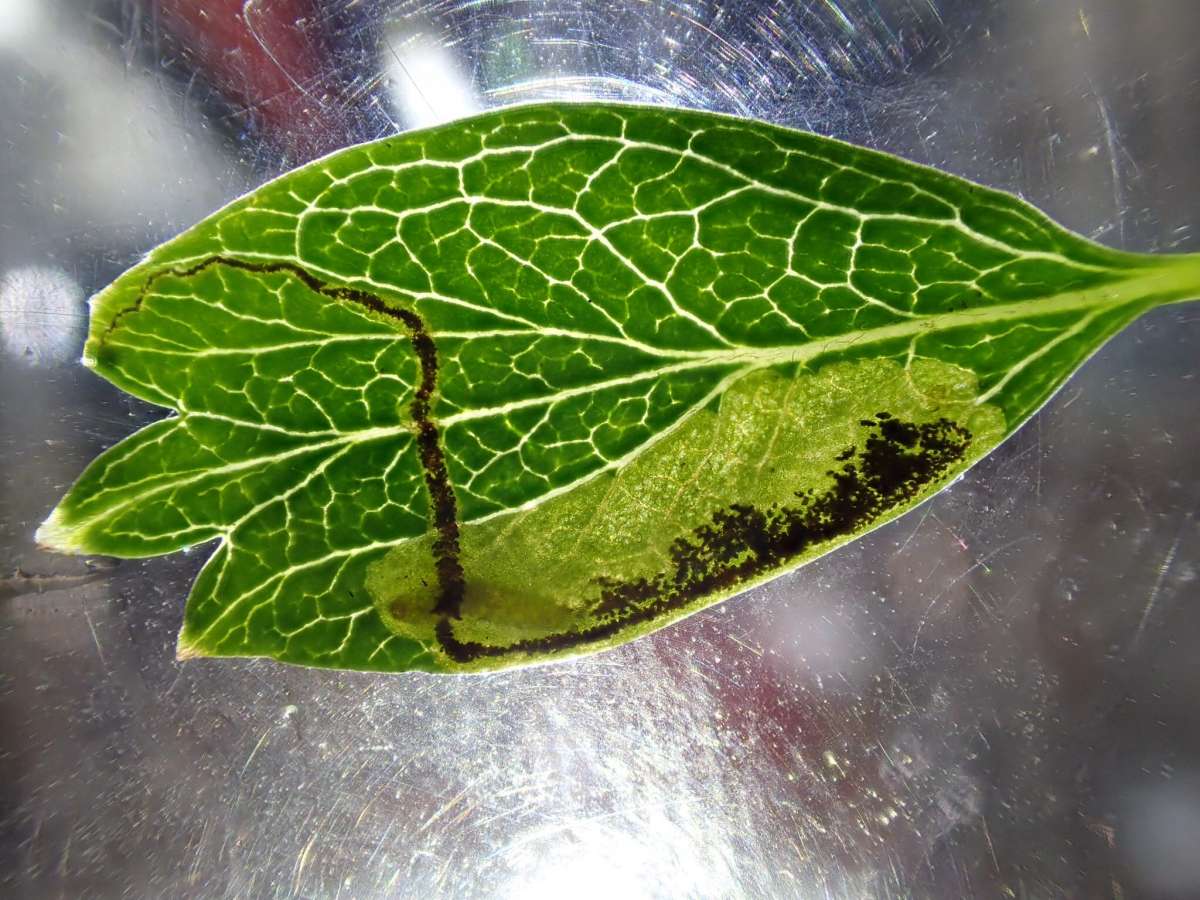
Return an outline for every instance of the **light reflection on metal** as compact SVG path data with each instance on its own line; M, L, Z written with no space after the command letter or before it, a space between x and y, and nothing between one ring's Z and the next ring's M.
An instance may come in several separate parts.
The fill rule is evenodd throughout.
M97 40L86 17L40 0L0 0L0 72L16 72L16 96L40 97L20 126L0 131L7 141L3 153L11 159L15 146L31 182L13 186L65 224L69 216L79 236L86 237L91 228L145 232L140 250L148 247L230 199L231 188L241 182L238 162L228 159L210 129L194 126L199 113L186 96L178 97L159 73L131 70L125 61Z
M387 88L402 123L409 128L429 127L469 115L480 110L474 87L451 47L441 45L420 32L397 26L385 30L381 42L381 67L387 74Z
M536 829L515 838L515 846L503 853L515 872L497 895L505 900L611 900L618 897L639 900L671 896L680 897L723 897L737 892L720 858L731 851L720 828L709 828L708 835L682 833L662 814L622 830L622 817L615 817L617 824L584 819Z
M619 100L638 103L683 105L676 93L649 87L631 79L600 76L574 76L552 75L531 78L497 87L488 92L489 99L498 105L518 102L533 98L576 101L594 99Z
M82 328L86 310L82 290L76 281L60 269L37 266L13 268L0 277L0 341L6 354L33 365L46 366L64 362L76 352L82 343Z
M0 0L0 47L18 45L35 37L37 30L41 27L46 10L45 5L37 0Z

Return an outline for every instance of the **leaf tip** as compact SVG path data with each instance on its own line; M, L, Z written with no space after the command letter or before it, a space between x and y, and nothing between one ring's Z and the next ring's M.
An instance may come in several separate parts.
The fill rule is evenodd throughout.
M73 528L66 524L60 507L56 507L36 531L34 537L36 543L40 548L54 552L65 554L81 554L87 552L80 541L77 529Z

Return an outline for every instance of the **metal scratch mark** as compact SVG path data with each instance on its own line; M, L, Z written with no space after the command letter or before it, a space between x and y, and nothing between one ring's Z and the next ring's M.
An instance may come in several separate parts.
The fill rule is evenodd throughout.
M931 515L934 520L953 540L957 544L959 548L965 552L969 551L969 546L962 537L939 518L936 514L931 512Z
M736 635L730 635L731 641L737 644L746 650L761 658L763 655L763 651L747 642L742 640Z
M1117 156L1121 150L1115 128L1107 104L1098 93L1095 98L1103 127L1106 147L1109 158L1114 205L1119 238L1123 244L1125 238L1125 214L1124 185Z
M299 92L323 109L328 108L328 104L321 98L315 96L300 83L280 61L264 40L251 20L251 12L257 8L261 0L245 0L242 7L242 18L248 31L266 55L275 65L290 84Z
M418 833L425 831L440 818L452 809L465 798L470 786L462 789L438 810L427 819L418 829Z
M71 830L67 835L62 855L57 866L57 871L60 877L64 877L68 874L70 855L75 831Z
M995 849L987 822L986 816L981 816L983 830L986 840L991 858L997 875L1000 875L1001 873Z
M437 117L439 112L432 102L424 92L420 84L408 68L395 48L387 32L382 35L384 43L403 75L408 79L417 95L427 106L431 114Z
M272 730L274 730L274 726L269 726L264 732L248 756L239 774L239 779L245 776L246 771L257 754L266 741Z
M1190 522L1192 515L1191 510L1185 514L1183 520L1172 543L1159 567L1158 574L1149 594L1145 607L1131 645L1131 649L1136 648L1146 628L1151 615L1157 602L1164 581L1173 564L1185 530Z
M946 593L970 574L980 568L985 568L988 561L1003 552L1018 544L1034 540L1034 536L1022 536L1008 542L975 561L969 568L956 577L931 600L917 628L911 650L916 651L921 633L933 609Z
M307 865L313 847L319 834L319 829L315 830L297 858L296 869L293 879L292 894L298 894L302 883L303 873Z
M86 601L81 601L81 608L90 631L102 666L107 672L108 666L101 647L95 627L87 607Z
M932 513L933 507L929 504L917 524L908 536L900 545L895 552L898 554L902 552L908 545L922 528Z

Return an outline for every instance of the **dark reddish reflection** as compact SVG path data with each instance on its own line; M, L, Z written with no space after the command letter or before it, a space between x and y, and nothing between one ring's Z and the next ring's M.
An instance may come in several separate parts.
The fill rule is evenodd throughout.
M323 35L328 33L310 0L150 0L167 32L181 45L184 59L249 120L295 164L333 150L344 144L348 119L344 101L339 100L344 86L328 74L337 70L329 63L330 49Z

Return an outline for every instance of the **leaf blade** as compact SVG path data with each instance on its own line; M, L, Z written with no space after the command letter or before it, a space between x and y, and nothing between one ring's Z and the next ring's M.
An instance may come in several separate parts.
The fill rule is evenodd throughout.
M220 533L222 544L193 590L181 647L214 655L266 655L292 662L365 668L483 669L597 648L642 633L805 561L897 515L953 479L1029 416L1099 344L1153 304L1186 298L1199 282L1195 259L1162 260L1110 251L1068 233L1018 199L885 155L774 126L685 111L588 104L521 107L344 151L274 181L159 248L96 299L85 358L118 387L179 411L185 429L221 432L245 454L190 481L183 465L130 479L155 493L123 501L146 521L124 522L95 487L134 446L119 445L92 465L39 534L67 550L103 546L134 553L115 536L144 531L146 553ZM185 494L208 480L231 496L199 507ZM792 481L767 476L739 457L754 449ZM777 414L773 423L740 410L746 391ZM663 483L680 493L646 515L640 497L660 496ZM698 458L691 444L719 432L729 437ZM825 420L782 403L799 396ZM692 461L690 484L667 456ZM592 502L617 508L589 518ZM846 386L868 393L851 403ZM816 387L843 399L826 404Z

